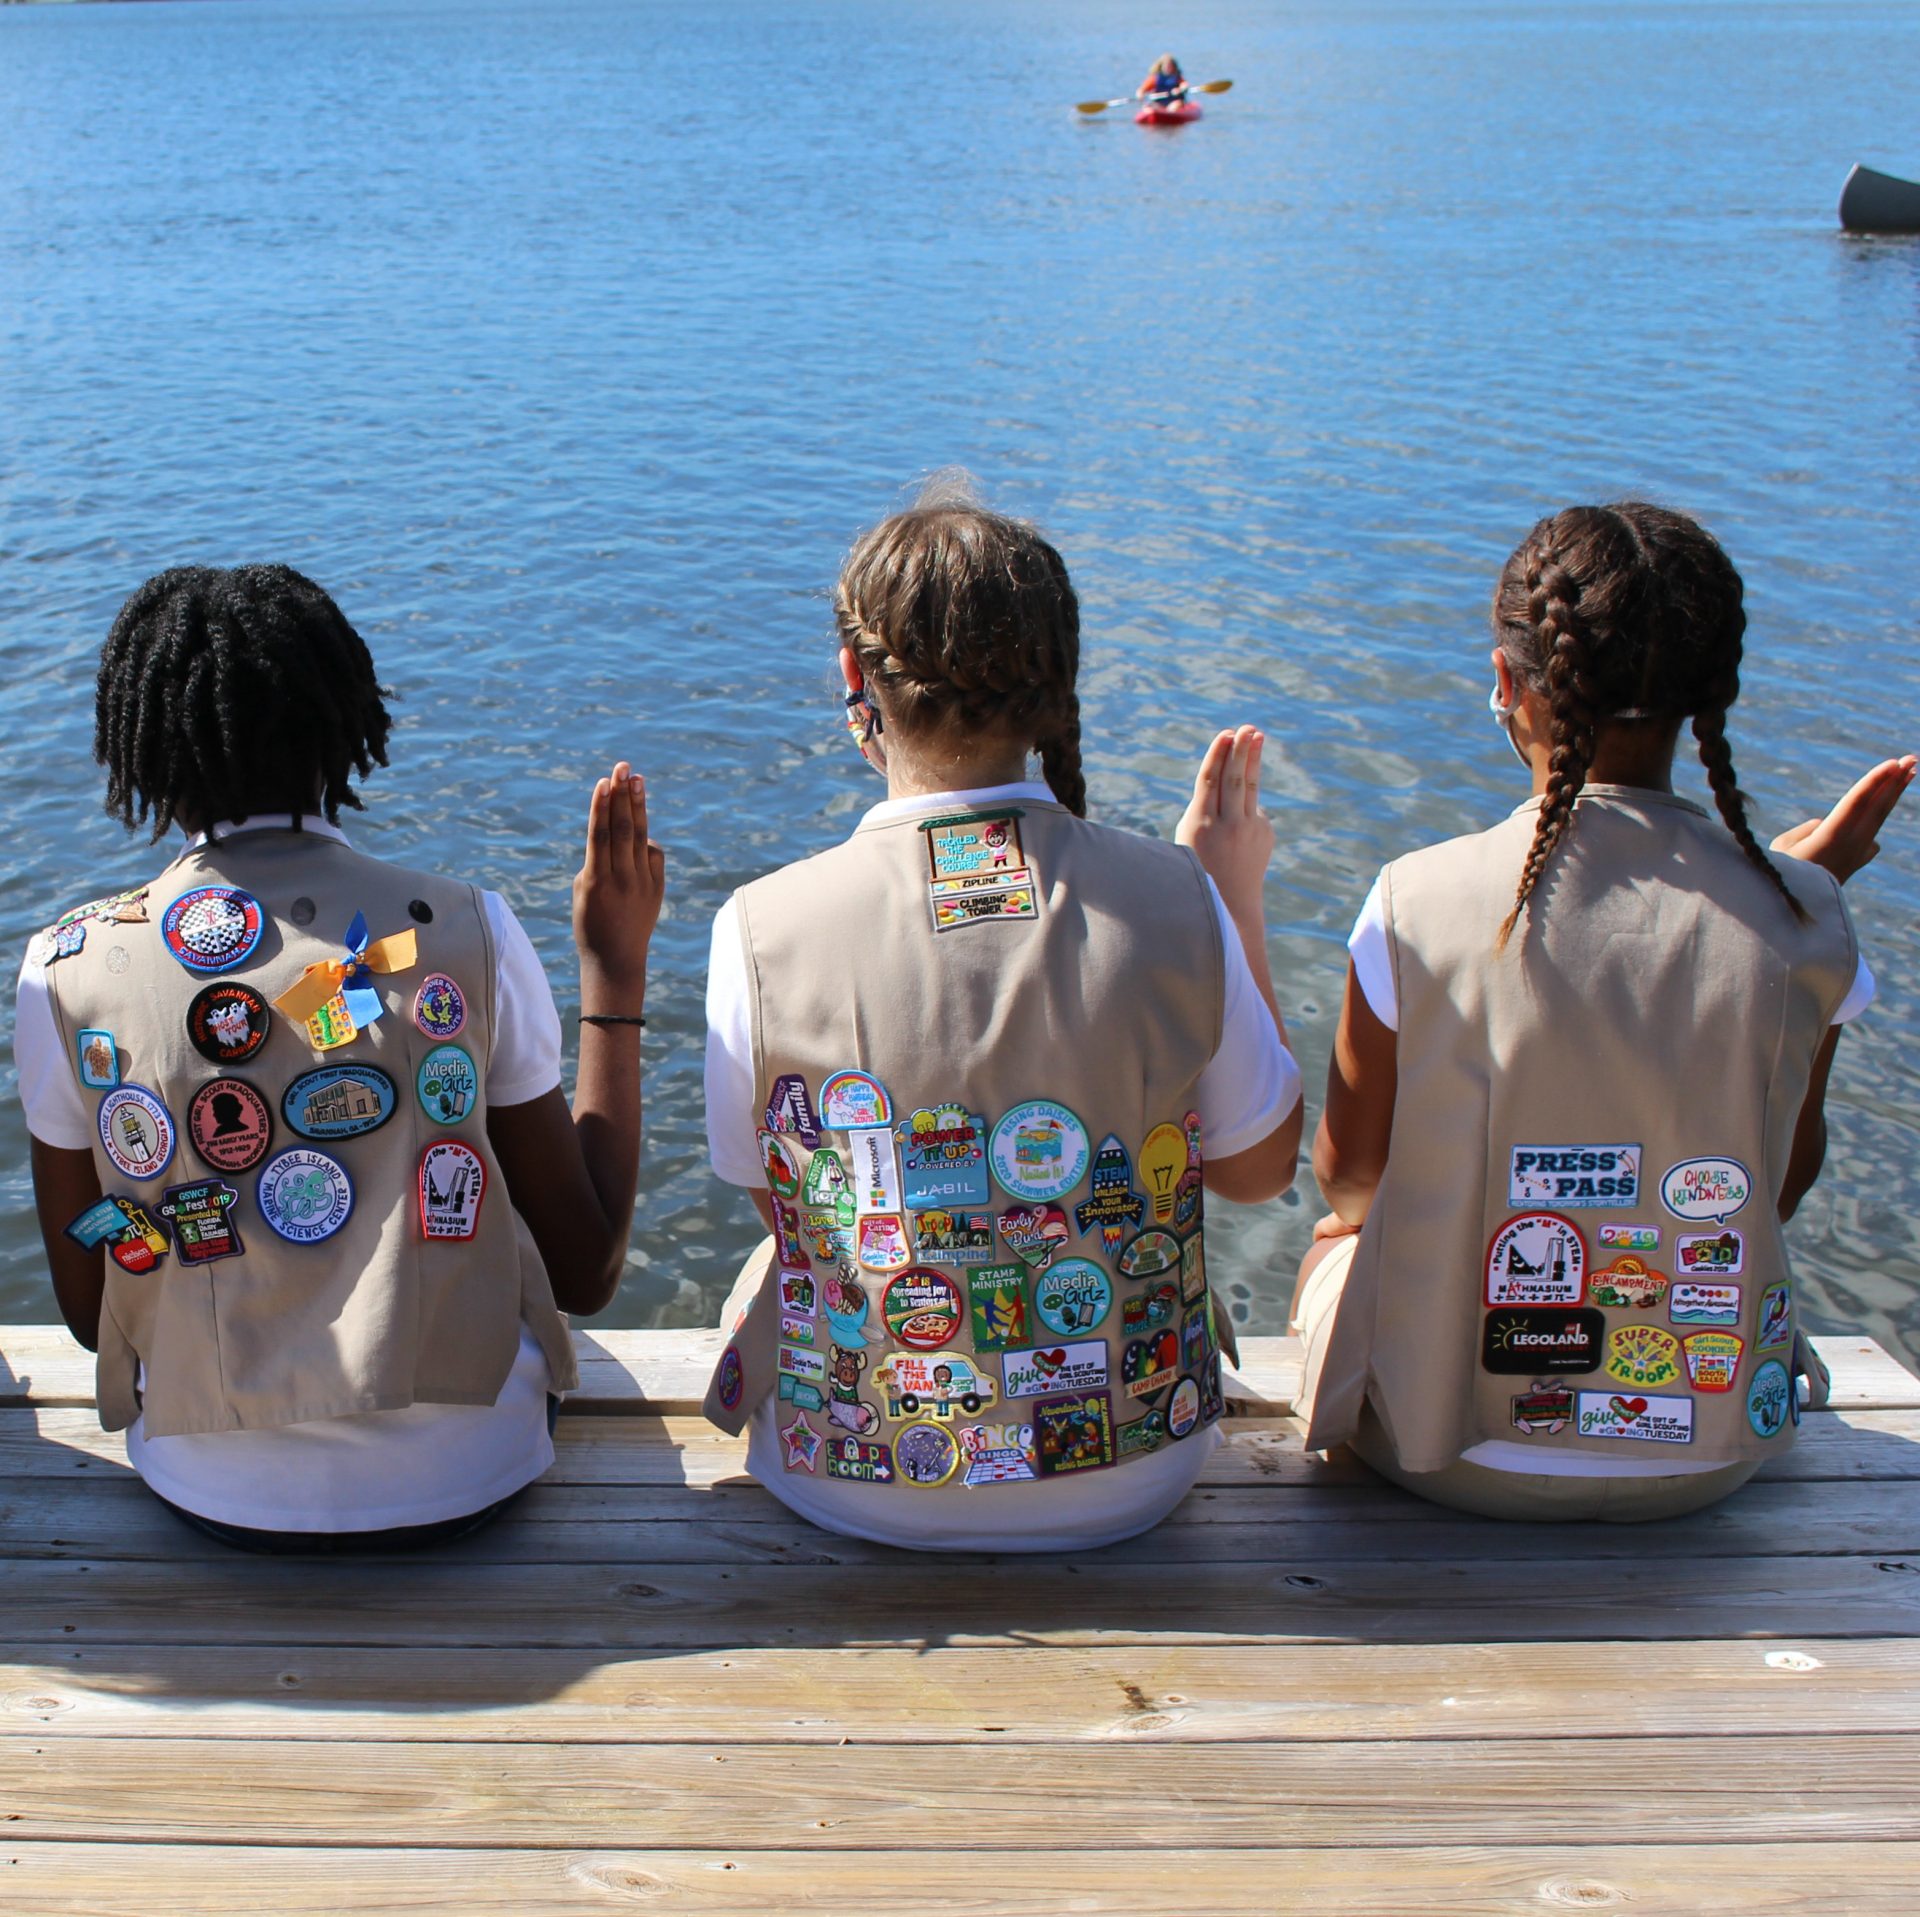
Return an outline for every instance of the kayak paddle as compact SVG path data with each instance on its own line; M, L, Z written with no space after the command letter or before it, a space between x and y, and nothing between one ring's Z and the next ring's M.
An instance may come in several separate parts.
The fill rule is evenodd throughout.
M1088 115L1094 115L1114 107L1140 104L1147 96L1137 94L1116 99L1101 101L1088 101L1077 103L1076 111ZM1186 92L1193 93L1221 94L1231 89L1234 83L1230 78L1204 83L1198 83L1188 86Z

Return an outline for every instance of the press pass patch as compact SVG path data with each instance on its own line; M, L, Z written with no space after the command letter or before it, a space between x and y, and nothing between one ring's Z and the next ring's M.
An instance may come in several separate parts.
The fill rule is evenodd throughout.
M1636 1144L1523 1145L1511 1148L1509 1205L1548 1206L1559 1209L1605 1206L1614 1209L1631 1209L1637 1205L1640 1184L1641 1146Z

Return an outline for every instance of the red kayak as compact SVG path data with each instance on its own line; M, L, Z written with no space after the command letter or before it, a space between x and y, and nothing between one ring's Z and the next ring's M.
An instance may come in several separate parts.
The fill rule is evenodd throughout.
M1170 105L1145 104L1135 114L1136 124L1154 126L1174 126L1196 121L1203 116L1203 109L1197 101L1187 100Z

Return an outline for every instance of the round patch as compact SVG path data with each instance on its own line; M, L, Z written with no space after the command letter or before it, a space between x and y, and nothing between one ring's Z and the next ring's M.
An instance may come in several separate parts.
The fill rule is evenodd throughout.
M744 1368L740 1351L736 1345L729 1345L722 1355L717 1374L717 1397L723 1408L730 1412L738 1408L744 1393Z
M894 1461L900 1480L926 1489L946 1483L954 1474L961 1459L957 1438L945 1426L925 1420L904 1424L894 1440Z
M957 1335L966 1317L966 1306L956 1281L943 1273L922 1266L905 1270L888 1282L883 1299L883 1315L892 1334L906 1349L929 1352L947 1344Z
M1057 1261L1034 1281L1033 1292L1038 1317L1049 1332L1062 1337L1082 1336L1094 1330L1107 1316L1113 1297L1112 1283L1103 1269L1088 1259L1075 1257Z
M1486 1270L1485 1302L1489 1305L1581 1305L1586 1287L1587 1254L1584 1239L1571 1221L1551 1212L1534 1212L1509 1218L1495 1234L1489 1246Z
M269 1006L261 993L239 981L223 981L206 986L192 999L186 1018L188 1037L195 1050L204 1058L216 1064L236 1064L252 1057L265 1043L271 1030Z
M260 1174L256 1190L258 1208L270 1227L282 1238L297 1244L317 1243L335 1234L346 1222L353 1208L353 1188L347 1173L337 1161L315 1150L303 1147L286 1150L269 1161Z
M1748 1387L1746 1409L1751 1428L1761 1439L1770 1439L1778 1435L1788 1421L1795 1394L1795 1387L1785 1367L1779 1361L1767 1360L1757 1368Z
M1065 1106L1049 1100L1033 1100L1011 1108L994 1127L989 1144L989 1160L993 1176L1003 1189L1016 1198L1044 1201L1061 1197L1075 1188L1086 1174L1090 1157L1088 1134L1082 1122Z
M123 1085L104 1096L98 1109L99 1131L108 1157L123 1175L136 1181L159 1177L173 1157L175 1145L175 1125L167 1109L153 1093L136 1085Z
M189 971L205 974L223 971L248 959L259 942L264 922L260 903L247 893L226 887L202 887L186 892L165 909L161 922L161 934L171 954Z
M441 973L432 973L423 981L415 997L412 1015L417 1028L427 1037L438 1040L449 1040L458 1036L467 1022L467 1009L464 994L453 978Z
M1151 1277L1172 1270L1182 1262L1181 1242L1168 1231L1151 1229L1136 1236L1122 1252L1117 1262L1122 1275L1129 1278Z
M468 1241L476 1235L478 1217L486 1183L485 1165L473 1148L458 1140L448 1139L426 1145L419 1166L418 1193L422 1236L429 1241Z
M1199 1386L1191 1376L1181 1378L1175 1386L1167 1406L1167 1429L1173 1439L1183 1439L1195 1429L1200 1419L1201 1401Z
M453 1043L434 1046L422 1063L416 1076L419 1101L431 1118L442 1123L458 1123L472 1112L477 1097L478 1079L472 1058L464 1048Z
M331 1141L357 1137L378 1129L390 1119L399 1103L396 1083L387 1072L368 1063L317 1068L297 1076L282 1093L282 1114L290 1130L307 1139Z
M251 1169L265 1157L272 1139L272 1119L267 1103L251 1085L237 1078L220 1077L201 1085L193 1094L187 1112L188 1137L198 1157L211 1168L225 1172L243 1172Z

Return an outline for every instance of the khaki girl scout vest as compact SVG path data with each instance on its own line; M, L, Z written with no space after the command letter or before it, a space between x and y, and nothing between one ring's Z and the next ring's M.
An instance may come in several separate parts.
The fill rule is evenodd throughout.
M1204 1262L1196 1086L1221 1037L1224 968L1217 919L1198 860L1184 849L1085 823L1055 804L1027 800L991 811L863 824L848 843L750 884L735 895L752 992L754 1064L766 1107L759 1144L778 1224L764 1279L715 1372L705 1409L733 1433L775 1392L784 1468L871 1486L874 1498L971 1497L997 1482L1054 1479L1125 1463L1196 1433L1222 1410L1219 1351Z
M1488 832L1423 850L1386 867L1382 889L1399 998L1398 1083L1387 1170L1370 1211L1318 1373L1303 1383L1311 1449L1342 1442L1369 1395L1404 1469L1440 1470L1484 1440L1597 1457L1689 1456L1719 1464L1761 1457L1790 1443L1799 1414L1792 1384L1793 1282L1776 1206L1814 1054L1856 974L1855 935L1834 879L1792 858L1777 863L1811 918L1801 926L1716 820L1682 798L1602 784L1579 798L1577 829L1556 854L1506 955L1492 949L1534 830L1537 799Z
M555 1390L575 1380L570 1340L532 1238L512 1207L485 1133L495 958L481 895L471 885L395 868L318 834L245 829L184 855L141 893L81 910L42 936L54 1009L76 1073L101 1118L94 1150L103 1204L69 1229L108 1250L98 1361L98 1402L104 1427L122 1429L143 1412L151 1437L255 1429L432 1403L493 1404L514 1360L523 1319L544 1349ZM313 963L342 960L356 913L375 941L412 930L417 952L411 969L367 976L383 1014L328 1050L314 1042L349 1029L330 1005L314 1034L270 1006Z

